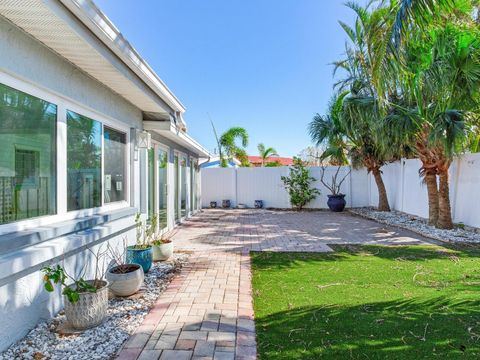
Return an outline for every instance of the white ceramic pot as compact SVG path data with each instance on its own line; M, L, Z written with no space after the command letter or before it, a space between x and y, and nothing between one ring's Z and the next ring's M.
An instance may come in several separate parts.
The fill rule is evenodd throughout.
M108 270L106 277L109 283L109 287L114 295L123 297L132 295L136 293L140 288L143 283L144 279L144 274L143 270L141 266L137 264L127 264L121 266L127 266L133 270L125 273L121 273L114 270L118 269L118 266L113 267Z
M108 306L108 282L103 280L99 282L101 286L95 293L85 292L79 294L79 300L74 303L69 302L66 296L64 296L65 302L65 314L68 321L75 329L81 330L91 328L100 324L103 320L107 312ZM93 284L93 281L87 281L88 283Z
M162 261L167 260L173 255L173 251L174 247L173 246L173 242L169 242L171 243L166 243L159 245L154 245L152 246L153 254L153 260L156 261Z

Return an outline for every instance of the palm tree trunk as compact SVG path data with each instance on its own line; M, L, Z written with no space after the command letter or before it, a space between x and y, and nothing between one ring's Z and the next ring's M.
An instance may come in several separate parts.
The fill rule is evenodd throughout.
M377 187L379 196L378 211L389 211L391 210L389 204L386 190L385 185L382 178L380 169L376 166L372 171Z
M428 201L429 211L429 217L428 221L429 225L437 226L436 225L438 221L439 213L439 196L437 182L436 174L428 171L425 175L425 182L427 186Z
M441 170L439 173L439 189L438 193L439 203L439 211L437 224L437 228L444 229L453 229L453 223L451 213L451 208L449 194L449 179L448 168L445 170Z

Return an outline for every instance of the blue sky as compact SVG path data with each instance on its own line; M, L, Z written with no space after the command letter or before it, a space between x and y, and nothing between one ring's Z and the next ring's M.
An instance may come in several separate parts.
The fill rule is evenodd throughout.
M173 0L96 0L96 4L100 7L188 109L185 116L190 134L212 152L216 144L207 114L212 118L219 133L233 126L241 126L246 128L250 135L249 154L257 155L256 145L260 142L277 149L281 156L292 156L311 144L306 127L316 112L324 112L332 92L332 62L342 56L346 37L338 24L339 18L351 24L354 18L353 12L345 7L342 0Z

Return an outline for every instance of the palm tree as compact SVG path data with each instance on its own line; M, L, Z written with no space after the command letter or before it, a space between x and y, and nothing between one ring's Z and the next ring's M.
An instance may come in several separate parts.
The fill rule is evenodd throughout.
M385 138L386 133L382 130L383 118L386 114L385 110L379 103L379 93L383 93L385 82L380 82L377 74L384 70L389 63L383 60L387 54L384 38L389 34L390 24L387 20L389 13L386 8L378 8L371 12L366 8L360 6L351 2L345 4L356 13L357 17L353 28L342 22L340 24L348 36L351 44L346 46L346 57L342 60L335 62L335 71L342 69L347 75L334 85L339 91L334 97L329 107L329 112L327 116L316 115L310 125L309 131L313 141L318 145L326 145L327 149L323 156L332 159L340 164L345 163L347 155L351 160L353 166L365 166L368 172L372 173L377 185L379 196L378 210L389 212L390 208L382 174L381 167L388 162L397 159L403 148L394 142L388 142Z
M232 127L226 131L220 136L218 140L221 165L221 167L228 167L228 162L234 158L236 158L241 161L242 166L249 166L248 157L245 149L248 145L248 133L244 128L240 127ZM237 139L241 141L239 146L236 142Z
M259 143L257 147L259 152L259 155L262 161L262 167L265 166L266 160L271 157L274 156L279 156L276 150L272 147L268 147L267 149L263 143Z
M334 96L329 106L329 114L325 116L316 115L309 126L309 133L315 145L325 145L326 149L322 156L323 159L328 158L335 164L342 165L348 163L347 156L351 159L352 166L356 168L362 166L366 168L368 172L373 174L378 190L379 196L378 211L390 211L386 189L382 177L381 167L389 161L391 157L371 130L379 122L375 119L378 115L377 103L371 98L360 96L354 93L345 92Z
M429 223L441 228L453 228L450 205L448 172L454 155L464 151L478 139L478 118L479 102L478 90L480 86L480 34L472 17L473 4L466 0L461 2L468 7L462 11L450 12L447 18L441 7L436 10L437 14L429 19L441 19L426 23L423 18L416 27L414 12L411 12L409 31L401 33L401 44L397 48L398 61L395 74L397 94L401 101L392 101L390 105L395 109L387 119L387 126L400 141L411 144L422 163L420 171L426 182L429 201Z

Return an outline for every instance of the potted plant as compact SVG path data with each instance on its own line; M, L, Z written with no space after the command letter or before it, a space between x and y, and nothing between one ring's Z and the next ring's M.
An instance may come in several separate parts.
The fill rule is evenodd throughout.
M321 177L320 181L331 193L328 197L327 205L331 211L336 212L342 212L346 205L345 194L341 193L340 191L343 183L350 173L351 169L342 177L340 181L339 181L338 177L341 167L342 166L338 166L336 171L332 177L330 184L324 180L326 167L322 163L321 168Z
M136 226L136 244L127 247L126 259L126 263L131 264L139 264L142 268L145 274L149 271L152 265L152 248L149 243L149 239L153 234L156 227L156 223L157 215L152 216L150 224L144 226L141 218L140 213L137 213L135 220Z
M67 320L73 328L80 330L87 329L96 326L102 322L107 312L108 306L108 282L99 277L98 267L100 250L96 255L96 273L93 280L85 280L83 275L76 277L69 275L61 265L49 266L42 268L44 284L44 288L49 292L54 292L54 285L60 285L64 288L62 292L65 300L65 313ZM67 285L67 281L72 283Z
M107 271L106 276L107 282L108 280L110 290L114 295L123 297L135 294L140 288L144 280L144 272L140 264L132 263L127 263L126 260L127 243L124 237L122 250L118 250L108 245L109 252L113 265L111 265Z
M172 239L176 232L168 232L163 234L155 239L152 243L153 259L155 261L164 261L169 259L173 255L174 247Z
M254 206L256 209L260 209L263 208L263 200L254 200Z

